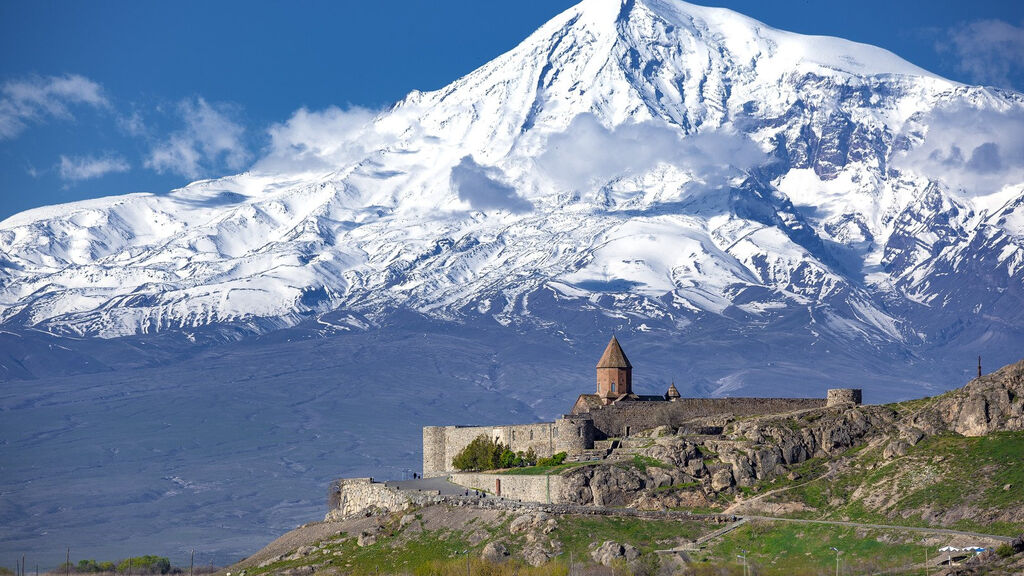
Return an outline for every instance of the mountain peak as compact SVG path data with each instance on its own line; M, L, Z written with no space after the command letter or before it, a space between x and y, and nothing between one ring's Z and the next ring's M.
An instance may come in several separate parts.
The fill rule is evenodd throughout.
M515 48L438 91L417 93L357 130L335 135L321 171L265 170L195 184L170 194L126 196L34 211L0 222L0 320L67 333L109 336L225 325L260 332L300 323L304 318L346 310L344 330L384 320L396 310L409 309L438 319L571 328L590 315L595 329L682 332L715 322L751 325L784 340L797 332L907 350L924 342L943 343L968 330L951 318L998 317L1016 331L1016 292L998 290L1022 283L1019 187L987 200L986 206L1007 206L997 219L979 219L982 210L941 181L941 176L900 161L908 151L921 150L931 122L949 107L982 111L979 122L1022 108L1019 99L959 88L877 48L834 38L786 33L731 11L666 0L587 0L552 19ZM953 282L949 279L978 270L1002 270L997 281ZM971 303L972 308L938 314L933 304ZM942 149L943 171L958 156Z

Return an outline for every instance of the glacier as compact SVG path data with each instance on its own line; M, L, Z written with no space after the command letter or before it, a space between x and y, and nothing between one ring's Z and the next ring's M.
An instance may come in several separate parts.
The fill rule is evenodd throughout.
M673 380L684 395L815 395L832 385L863 387L868 403L902 399L963 385L980 353L991 368L1019 359L1024 340L1024 129L1024 94L945 80L874 46L777 30L731 11L666 0L587 0L552 19L512 50L438 91L412 93L386 111L302 111L271 129L272 149L246 172L162 193L130 194L29 210L0 222L0 411L4 411L3 494L0 543L7 550L53 546L39 526L54 522L72 525L59 536L94 549L103 543L80 535L92 516L123 536L106 540L140 547L140 512L168 528L161 541L221 541L208 552L220 563L319 513L322 490L331 477L416 468L419 425L553 417L591 383L590 368L608 332L616 331L638 366L638 389L659 394ZM70 505L55 495L60 484L86 500L113 472L127 474L95 508Z

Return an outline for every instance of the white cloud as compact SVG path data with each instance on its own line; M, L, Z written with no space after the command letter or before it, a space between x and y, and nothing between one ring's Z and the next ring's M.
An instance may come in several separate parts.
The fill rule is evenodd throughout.
M49 118L73 118L68 107L74 104L90 106L94 108L107 108L109 103L103 92L101 85L80 75L65 75L63 76L34 76L26 79L6 81L0 88L0 140L15 138L26 129L30 122L42 122Z
M130 170L130 166L124 158L113 154L109 154L101 157L87 156L76 157L60 156L60 161L57 167L61 178L68 181L80 181L98 178L110 173L122 173Z
M1005 186L1024 182L1024 107L1018 106L1003 111L971 107L967 105L950 105L936 110L908 126L909 130L923 134L923 138L911 134L912 139L918 141L912 148L895 156L893 160L894 166L909 170L927 178L941 181L955 189L960 189L972 194L987 194L998 190Z
M948 40L937 42L936 49L941 53L952 53L957 60L957 69L966 74L976 82L1011 88L1013 78L1024 72L1024 64L1021 57L1024 53L1024 26L1016 26L1000 20L979 20L962 24L948 31Z
M378 112L368 109L356 107L345 110L333 106L321 111L313 111L303 108L295 112L286 122L272 125L268 130L271 142L265 157L254 166L254 170L273 171L299 171L337 168L347 162L358 160L369 151L392 139L372 124Z
M232 107L222 104L211 104L200 98L179 102L178 112L185 124L183 129L173 133L164 141L154 146L145 162L145 166L160 173L175 173L191 178L197 178L222 166L232 170L239 170L251 158L244 141L245 128L233 120L235 113Z
M621 176L642 174L660 164L672 164L688 170L698 178L706 180L723 179L757 165L765 160L766 156L754 142L740 134L728 132L709 132L684 136L678 129L666 124L651 121L637 124L625 124L612 129L605 128L593 115L583 114L574 119L565 132L553 135L548 139L545 151L538 159L538 164L544 172L557 182L572 189L582 190L600 186L612 179Z
M502 182L503 176L499 169L480 165L470 156L466 156L451 170L450 179L451 185L461 200L467 202L476 210L502 209L515 213L530 212L533 208L531 203L518 195L513 187Z
M124 115L118 116L117 121L118 128L128 135L136 137L144 136L147 132L147 127L140 113L136 110L129 115L125 116Z

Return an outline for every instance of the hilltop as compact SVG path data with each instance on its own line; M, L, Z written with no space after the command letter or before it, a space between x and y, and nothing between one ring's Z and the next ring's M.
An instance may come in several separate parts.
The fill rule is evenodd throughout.
M895 404L829 406L780 415L698 420L677 430L652 429L623 440L607 460L507 472L560 476L568 488L562 504L534 504L502 499L447 497L405 506L393 500L344 517L331 513L325 522L302 527L230 570L247 574L370 573L452 574L467 562L479 573L518 566L522 573L565 573L571 561L578 573L600 573L599 565L627 567L637 574L669 573L674 570L700 571L711 566L739 572L735 554L743 551L759 574L811 574L834 561L833 545L844 552L841 560L850 572L918 570L928 553L933 567L960 573L1012 574L1024 564L1024 515L1024 364L1023 360L939 396ZM957 566L943 566L942 546L990 548L985 554L948 552L959 559ZM693 428L719 427L719 434L693 434Z
M26 211L0 222L0 378L7 392L0 407L10 437L1 443L0 542L54 564L62 560L56 541L113 558L126 540L141 551L171 541L179 558L200 540L218 564L234 560L275 534L319 516L323 487L337 474L399 476L419 465L419 452L408 443L422 424L545 421L557 416L585 380L577 361L613 332L631 339L644 370L637 394L660 394L674 381L683 397L817 397L827 387L856 386L877 403L937 394L966 382L980 353L991 367L1017 360L1024 341L1024 198L1020 166L1024 95L945 80L879 48L835 38L789 33L731 11L672 0L587 0L553 17L512 49L437 90L415 90L382 111L302 110L275 130L277 152L239 174L195 182L180 189L102 198Z

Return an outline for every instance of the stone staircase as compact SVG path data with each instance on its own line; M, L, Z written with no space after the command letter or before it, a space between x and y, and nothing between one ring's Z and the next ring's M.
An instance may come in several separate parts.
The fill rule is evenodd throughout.
M608 459L630 459L635 455L641 453L643 449L651 446L653 442L650 438L626 438L616 441L617 445L613 447L609 454Z
M688 542L671 549L659 550L654 551L658 554L676 554L700 550L708 542L718 538L738 528L747 522L747 518L738 518L737 520L715 531L700 537L694 541Z
M618 445L618 440L602 440L594 442L594 448L585 450L581 454L569 456L565 461L572 462L579 462L598 461L606 459L609 455Z

